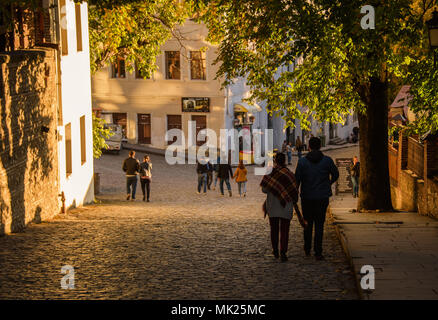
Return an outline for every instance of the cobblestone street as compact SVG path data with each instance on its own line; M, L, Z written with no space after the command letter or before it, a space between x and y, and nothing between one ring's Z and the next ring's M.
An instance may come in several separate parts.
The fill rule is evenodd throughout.
M125 179L121 168L123 159L128 155L126 150L119 155L105 154L95 162L95 172L101 173L101 193L97 198L102 202L73 210L50 221L31 225L22 233L0 237L0 299L357 299L354 278L333 228L327 223L324 238L324 254L327 261L317 261L312 257L306 258L304 254L302 229L295 216L291 225L288 262L282 264L271 255L268 219L264 220L261 207L264 199L259 187L261 177L253 175L254 167L249 167L248 197L239 198L236 182L232 182L233 197L222 197L218 190L199 195L195 192L197 179L194 165L167 165L162 157L152 155L153 177L150 203L141 201L141 189L138 183L136 201L125 201ZM65 265L72 265L75 271L75 290L63 290L59 282L63 276L60 268ZM358 154L358 147L326 152L334 158ZM296 167L296 156L291 168ZM138 153L137 158L141 158L144 154Z

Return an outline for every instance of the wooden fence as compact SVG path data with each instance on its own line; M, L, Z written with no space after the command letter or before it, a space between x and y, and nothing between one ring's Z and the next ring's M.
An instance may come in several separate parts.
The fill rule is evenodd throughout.
M423 177L424 173L424 152L423 148L424 148L423 144L419 142L414 138L409 136L408 141L408 152L407 169L410 170L420 177Z
M389 171L389 175L392 182L395 186L397 186L398 178L398 173L400 168L398 166L398 150L396 149L391 145L389 145L388 148Z

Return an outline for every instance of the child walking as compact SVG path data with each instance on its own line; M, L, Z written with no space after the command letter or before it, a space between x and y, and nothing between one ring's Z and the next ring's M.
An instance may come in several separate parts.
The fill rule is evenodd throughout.
M235 172L233 176L233 178L235 178L238 185L239 196L240 195L241 197L243 192L243 196L246 197L246 192L247 174L247 170L244 165L243 160L240 160L239 163L238 167Z

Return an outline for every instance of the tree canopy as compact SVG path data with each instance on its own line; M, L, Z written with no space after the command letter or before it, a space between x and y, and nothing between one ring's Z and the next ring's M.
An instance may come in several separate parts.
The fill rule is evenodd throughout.
M415 129L421 131L438 128L438 110L436 98L438 70L433 70L433 59L429 49L425 20L430 17L435 0L414 1L410 0L376 1L342 0L322 0L308 1L304 0L284 1L254 0L207 0L208 10L201 18L209 26L210 40L220 44L220 53L216 62L220 63L219 76L225 76L229 80L239 76L247 76L248 82L253 89L253 99L267 101L269 109L280 111L289 124L293 126L292 119L300 119L305 126L312 111L316 119L343 122L343 116L353 110L366 112L370 79L376 78L389 86L390 98L395 97L395 91L403 84L412 84L411 93L414 97L411 107L419 115ZM365 16L360 11L364 5L372 5L375 10L375 29L361 29L361 19ZM302 58L300 65L292 71L277 72L282 66L294 64ZM306 106L305 112L299 106Z

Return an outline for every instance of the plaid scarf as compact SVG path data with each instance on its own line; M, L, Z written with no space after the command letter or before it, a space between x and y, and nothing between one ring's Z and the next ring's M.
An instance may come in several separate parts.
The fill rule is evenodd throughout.
M260 186L266 189L270 192L276 197L277 197L283 207L285 207L287 203L292 202L298 202L298 187L295 178L294 174L286 167L282 167L278 168L274 167L272 171L269 175L265 175L262 180ZM264 210L266 213L266 206L264 203Z

